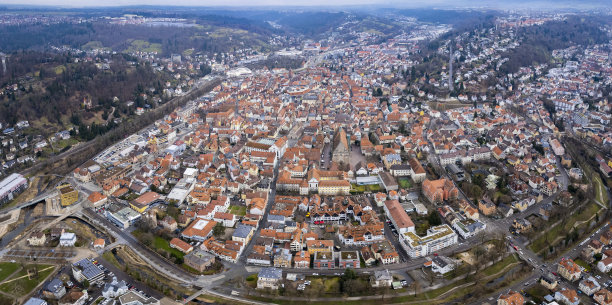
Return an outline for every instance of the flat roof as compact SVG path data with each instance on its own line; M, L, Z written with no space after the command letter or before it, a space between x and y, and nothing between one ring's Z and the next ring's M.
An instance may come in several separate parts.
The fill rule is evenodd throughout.
M23 183L27 183L27 179L22 176L22 175L17 173L13 173L6 178L1 181L0 182L0 197L2 197L11 192L17 187Z

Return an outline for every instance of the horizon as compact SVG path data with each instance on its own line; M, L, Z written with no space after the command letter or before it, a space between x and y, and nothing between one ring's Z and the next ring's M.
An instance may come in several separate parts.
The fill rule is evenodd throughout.
M607 7L612 9L612 2L607 3L595 0L580 1L564 0L559 1L545 0L532 1L522 0L509 2L498 0L473 1L465 0L452 1L448 0L411 0L407 2L394 0L338 0L331 3L327 1L319 0L310 1L306 0L297 0L288 4L283 0L208 0L204 2L196 0L176 0L171 3L161 0L144 1L140 0L111 0L101 3L95 0L85 0L77 2L73 0L32 0L25 3L19 0L9 0L7 1L0 1L0 5L16 8L71 9L84 9L128 8L139 6L144 8L151 7L188 8L204 8L208 7L234 9L238 8L242 9L307 8L337 8L344 7L348 8L376 6L380 8L391 8L414 9L418 8L441 9L550 9L563 9L570 8L583 9ZM518 3L521 7L517 8Z

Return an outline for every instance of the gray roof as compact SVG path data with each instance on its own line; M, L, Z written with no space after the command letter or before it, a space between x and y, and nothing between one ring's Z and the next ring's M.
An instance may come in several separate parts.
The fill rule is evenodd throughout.
M252 226L241 224L239 224L235 231L234 230L233 236L241 238L246 238L254 228Z
M103 274L102 270L96 266L90 261L87 259L83 259L73 264L73 267L79 268L82 270L82 274L88 279L91 279L99 276Z
M63 287L63 282L57 278L54 278L46 285L44 289L47 291L53 292L54 293L59 290L60 290L61 287Z
M270 267L266 268L262 268L258 274L258 277L262 278L277 279L281 279L282 277L282 269L278 268Z
M271 221L275 221L284 222L285 220L285 216L281 215L269 214L268 216L268 220Z
M43 300L38 298L32 297L23 305L46 305L47 303L47 302Z

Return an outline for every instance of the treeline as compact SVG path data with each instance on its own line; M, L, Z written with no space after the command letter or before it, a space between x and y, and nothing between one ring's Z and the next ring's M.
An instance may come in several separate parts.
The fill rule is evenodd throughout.
M154 26L136 25L116 25L101 21L77 24L63 23L48 25L44 24L0 26L0 49L6 53L21 50L46 50L51 46L60 46L65 45L75 48L80 48L91 41L98 41L104 46L116 51L123 51L129 48L133 40L140 40L150 43L161 43L163 55L182 52L193 47L197 52L211 53L231 51L238 47L251 46L267 47L267 41L271 32L265 28L245 22L241 23L234 18L224 24L219 18L197 19L197 23L204 26L188 27ZM227 35L235 35L229 30L226 34L213 36L209 33L221 28L219 27L247 30L246 34L242 33L234 39L228 39Z
M563 49L575 45L587 46L588 45L606 43L609 39L606 33L600 29L601 24L590 19L579 16L569 16L566 20L560 21L551 21L538 26L525 27L517 29L517 36L521 41L520 46L507 52L504 57L510 58L500 68L500 73L504 74L517 72L522 67L548 62L551 58L552 51L556 49Z
M332 30L344 22L348 14L341 12L336 13L326 12L303 12L301 13L287 13L280 17L276 22L279 24L284 26L290 30L297 33L310 36L318 35L327 31Z

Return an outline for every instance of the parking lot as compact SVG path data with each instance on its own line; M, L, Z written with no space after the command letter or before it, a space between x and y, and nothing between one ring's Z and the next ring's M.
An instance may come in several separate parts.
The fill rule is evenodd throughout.
M72 250L41 249L12 249L7 252L6 257L15 258L41 259L43 260L47 259L54 260L67 260L75 256L76 256L76 251Z

